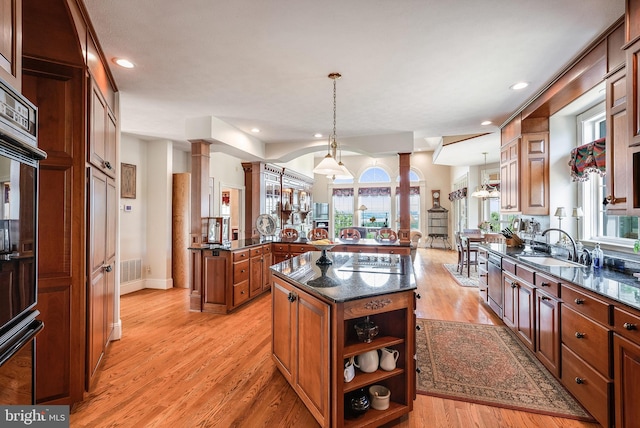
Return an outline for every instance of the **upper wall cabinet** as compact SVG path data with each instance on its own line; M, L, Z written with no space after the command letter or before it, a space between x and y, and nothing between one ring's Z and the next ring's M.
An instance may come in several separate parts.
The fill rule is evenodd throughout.
M625 214L627 209L627 197L629 178L627 172L628 128L627 101L627 88L626 69L622 69L606 79L606 117L607 135L606 144L607 186L606 199L609 203L606 211L611 214Z
M22 0L0 0L0 77L18 91L21 91L21 69L22 47Z
M91 90L90 95L90 135L89 142L90 148L89 161L109 176L114 178L116 171L116 144L117 138L116 131L116 121L99 88L91 78L90 85Z

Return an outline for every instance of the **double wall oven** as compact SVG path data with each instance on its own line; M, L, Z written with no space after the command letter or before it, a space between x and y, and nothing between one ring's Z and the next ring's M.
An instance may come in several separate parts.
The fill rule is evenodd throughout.
M24 405L35 404L35 337L43 329L43 322L37 319L37 257L38 173L39 162L47 155L37 147L37 110L35 106L0 79L0 405Z

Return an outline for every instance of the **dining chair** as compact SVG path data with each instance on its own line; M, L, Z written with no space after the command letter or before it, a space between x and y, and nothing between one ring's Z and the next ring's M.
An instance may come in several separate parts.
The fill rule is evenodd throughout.
M465 266L467 270L467 276L470 276L470 268L472 265L476 267L477 271L478 261L478 250L477 246L470 244L469 240L464 237L464 234L456 233L456 244L458 248L458 271L462 274Z
M377 231L375 236L375 240L379 242L382 241L395 242L397 239L397 233L393 230L390 228L382 228Z
M328 239L329 235L327 230L322 228L314 228L309 231L307 236L309 240L313 240Z
M357 241L361 238L361 234L360 233L357 229L353 228L345 228L340 231L339 236L341 240L353 241Z

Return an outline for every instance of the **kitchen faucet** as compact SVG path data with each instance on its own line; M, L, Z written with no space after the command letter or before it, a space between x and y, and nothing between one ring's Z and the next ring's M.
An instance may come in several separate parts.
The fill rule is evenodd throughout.
M577 248L575 240L570 236L570 234L561 229L557 228L548 228L541 233L542 236L545 236L546 233L550 231L557 231L561 233L565 234L570 241L572 245L573 249L573 254L571 258L572 261L576 262L578 261Z

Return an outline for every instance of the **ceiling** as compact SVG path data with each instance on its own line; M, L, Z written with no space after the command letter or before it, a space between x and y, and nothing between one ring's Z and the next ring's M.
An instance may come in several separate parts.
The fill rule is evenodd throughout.
M285 161L310 151L324 156L333 120L333 83L326 75L338 71L343 77L337 81L337 136L343 150L375 156L401 152L436 149L435 164L468 165L484 163L482 152L489 152L488 162L498 162L499 126L624 13L624 0L550 0L528 1L498 0L460 0L453 2L437 0L269 0L181 0L84 0L106 57L126 57L137 66L128 70L110 63L120 94L121 131L145 138L171 140L188 149L188 139L203 138L215 142L215 149L246 158ZM485 137L442 146L443 137L490 133ZM522 80L531 84L518 92L508 87ZM238 143L238 138L250 145L251 150ZM312 135L319 132L325 136L319 140ZM493 122L488 126L480 125L485 119Z

